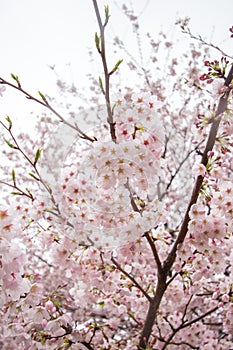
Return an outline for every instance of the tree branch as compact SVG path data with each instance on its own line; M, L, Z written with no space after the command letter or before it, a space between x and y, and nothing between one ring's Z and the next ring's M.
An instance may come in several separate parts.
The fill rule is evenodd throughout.
M165 343L163 347L162 346L162 350L165 350L169 344L172 344L171 341L178 332L183 329L188 327L197 322L203 319L207 316L214 312L218 309L218 306L215 307L203 314L188 322L185 322L183 318L182 319L182 323L176 328L172 328L173 332L168 338L167 340L164 340ZM185 312L187 311L186 309Z
M143 294L147 299L150 302L152 300L150 296L148 294L140 285L134 278L133 276L126 272L114 258L112 255L111 260L118 269L128 278L133 282L134 286L138 288Z
M157 250L154 242L150 234L150 232L146 232L144 235L146 238L150 246L154 256L155 261L157 265L158 273L161 274L162 272L162 266Z
M166 290L168 286L166 282L169 272L176 258L177 249L183 242L185 238L188 231L188 224L190 220L189 216L189 212L192 205L196 203L200 192L203 180L203 176L198 176L194 185L191 197L179 232L175 242L170 252L167 257L162 266L161 274L158 274L157 286L154 298L151 300L144 325L141 335L138 350L146 349L152 330L161 301ZM212 150L215 142L218 129L221 119L221 115L226 111L228 98L231 90L230 91L230 87L220 98L216 113L213 119L211 128L209 134L205 149L203 153L202 159L201 163L206 166L208 159L208 152ZM232 65L224 84L228 88L233 79L233 65Z
M197 178L193 188L192 194L184 217L179 233L170 253L164 263L165 270L169 271L175 260L177 248L182 244L185 238L188 231L188 224L190 220L189 214L190 208L191 210L192 205L196 203L200 192L204 177L200 174ZM211 127L207 141L202 157L201 163L206 167L208 160L208 153L213 149L221 119L221 115L226 111L228 98L231 90L230 91L230 87L220 98L217 110L213 119ZM232 65L224 84L228 88L233 79L233 65Z
M200 36L202 35L197 35L197 36L193 34L192 33L190 29L191 28L186 27L182 27L182 32L185 34L189 35L190 37L191 38L198 41L202 44L210 47L215 49L221 53L222 55L227 57L231 59L233 59L233 56L231 56L224 52L222 49L215 45L211 43L209 43Z
M167 193L172 184L174 180L178 174L180 170L183 165L188 159L193 152L197 151L200 146L204 141L205 140L201 140L195 148L189 151L179 164L175 171L171 177L169 182L166 187L165 191L162 194L159 199L162 200Z
M110 75L114 72L109 72L108 69L106 57L105 42L105 28L108 22L109 15L106 12L106 7L105 10L105 22L103 25L101 18L97 2L96 0L93 0L93 3L100 31L100 47L97 47L99 53L101 57L104 71L105 85L105 90L101 89L105 97L107 112L108 117L107 120L110 126L110 131L111 137L114 142L116 142L115 125L114 121L113 120L113 115L111 107L110 98Z
M79 133L80 137L89 141L92 142L96 141L96 139L90 137L81 130L76 124L74 125L65 120L48 102L46 98L40 93L39 93L42 98L42 100L39 99L33 96L22 88L19 82L17 83L19 84L15 85L11 83L0 77L0 84L8 85L9 86L19 91L25 95L27 99L32 100L37 103L48 109L59 118L60 121L71 128L75 130Z
M38 170L36 165L36 161L32 161L27 155L21 147L15 137L11 130L11 124L10 127L8 127L3 123L0 120L0 124L7 130L11 137L14 143L13 148L19 151L26 160L30 165L35 172L36 176L36 180L40 182L47 192L49 193L50 197L50 198L56 209L59 214L60 214L60 212L58 204L57 204L53 194L52 190L49 186L42 178ZM16 186L16 182L14 180L14 185L13 187L18 190L23 194L25 195L25 193ZM29 193L30 196L27 196L33 200L34 200L34 197ZM9 184L7 185L12 187L12 185ZM1 183L5 183L3 182L1 181ZM39 158L38 156L38 158L37 161Z

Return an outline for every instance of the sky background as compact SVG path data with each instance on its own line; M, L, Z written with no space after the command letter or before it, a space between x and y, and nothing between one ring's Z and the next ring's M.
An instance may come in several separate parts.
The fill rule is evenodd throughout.
M88 83L87 73L96 74L100 67L100 59L97 53L95 61L91 62L88 52L90 48L94 50L94 33L99 30L91 0L0 0L1 21L0 42L1 51L0 58L0 76L6 79L10 78L11 73L18 75L23 86L34 95L39 90L49 95L56 94L56 77L49 67L55 65L57 72L69 82L74 82L80 89ZM139 15L142 32L142 38L145 33L149 32L156 38L161 29L172 39L176 39L187 45L188 39L174 23L178 18L191 17L190 26L194 34L200 34L206 39L220 46L232 55L233 39L229 39L229 33L228 28L233 25L233 0L225 0L221 2L216 0L138 0L130 1L98 0L100 10L104 9L104 5L109 5L111 17L107 30L108 34L107 45L110 45L116 35L126 43L129 51L134 52L135 46L129 24L122 12L121 8L123 3L135 9L135 13ZM8 90L0 101L0 117L14 114L17 118L36 107L27 100ZM110 60L111 60L111 52L107 52Z

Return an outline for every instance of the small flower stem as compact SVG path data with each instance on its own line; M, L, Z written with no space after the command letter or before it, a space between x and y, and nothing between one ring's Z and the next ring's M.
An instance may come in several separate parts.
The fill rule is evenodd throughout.
M98 51L101 57L103 66L105 82L105 88L102 92L104 93L108 117L107 120L110 126L110 132L113 142L116 142L115 125L114 121L113 120L113 116L110 99L110 75L108 68L106 57L105 40L105 28L107 23L103 24L101 18L97 2L96 0L93 0L93 3L100 31L100 36L101 46L99 50Z

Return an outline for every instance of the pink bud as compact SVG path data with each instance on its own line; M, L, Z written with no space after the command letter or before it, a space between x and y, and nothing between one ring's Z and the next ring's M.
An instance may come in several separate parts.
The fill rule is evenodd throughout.
M55 311L56 309L54 306L53 302L50 300L48 300L45 304L45 309L49 312L51 313Z
M228 294L224 294L223 296L222 294L221 300L225 303L229 302L230 298Z
M45 328L47 324L48 323L46 319L43 319L41 322L42 329L43 328Z

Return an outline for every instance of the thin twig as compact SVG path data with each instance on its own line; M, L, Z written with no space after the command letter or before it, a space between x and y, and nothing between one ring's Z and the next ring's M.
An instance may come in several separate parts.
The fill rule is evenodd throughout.
M143 294L147 299L150 302L152 300L150 296L148 294L135 279L133 276L126 272L114 258L112 255L111 260L118 269L127 277L133 282L134 286L138 288Z
M113 116L110 99L110 76L113 72L114 71L109 72L106 58L105 39L105 28L108 22L108 18L106 14L105 23L102 22L97 2L96 0L93 0L93 3L100 31L100 39L101 43L100 47L97 48L102 60L103 67L104 71L105 85L105 89L103 90L101 89L105 97L107 112L108 117L107 120L110 126L110 131L111 137L114 142L116 142L115 124L113 120Z
M71 128L75 130L79 133L80 137L89 141L92 142L96 141L96 139L90 137L81 130L76 124L74 125L65 120L48 102L46 98L43 95L43 100L41 100L33 96L25 90L22 88L20 84L15 85L4 79L0 77L0 84L8 85L9 86L19 91L25 95L27 99L32 100L37 103L48 109L59 118L60 121Z
M182 323L177 327L176 328L172 327L172 334L166 339L168 340L164 340L165 343L163 347L162 346L162 350L165 350L169 344L172 344L171 341L178 332L183 329L188 327L197 322L203 319L207 316L214 312L218 309L218 305L217 307L215 307L203 314L188 322L185 322L184 319L184 314L182 318ZM187 311L187 306L185 309L185 314ZM188 303L190 303L191 299L191 297L189 301Z
M1 180L0 179L0 183L9 187L13 188L15 190L19 191L18 195L26 196L27 197L33 201L34 199L33 195L30 193L28 193L22 190L17 186L15 184L13 185Z
M60 214L60 211L57 203L56 202L51 189L48 184L45 183L40 174L36 166L36 165L35 161L32 161L22 149L19 144L12 132L10 128L0 121L0 124L7 130L11 137L14 142L15 149L19 151L30 165L34 170L37 176L38 180L49 194L52 202L55 206L58 213ZM15 182L14 181L14 186L18 191L18 189ZM31 197L32 201L34 199L33 196Z
M162 270L162 266L157 250L154 242L150 234L150 232L146 232L144 235L146 238L150 246L154 256L155 261L157 265L158 273L161 274Z
M192 33L189 27L183 27L182 30L183 33L189 35L190 37L191 38L198 41L202 44L206 46L211 47L215 49L221 53L222 55L227 57L231 59L233 59L233 56L231 56L224 52L222 49L215 45L204 40L201 36L202 35L197 35L197 36L193 34Z
M179 164L175 171L171 177L169 183L167 184L165 192L163 193L162 194L159 199L162 200L167 193L172 184L174 180L178 174L181 168L184 164L189 158L191 154L197 150L204 141L203 139L202 141L200 141L196 147L188 152L187 154L182 160Z
M33 253L33 255L44 263L48 266L52 268L56 268L56 266L48 262L47 261L47 260L35 253Z

